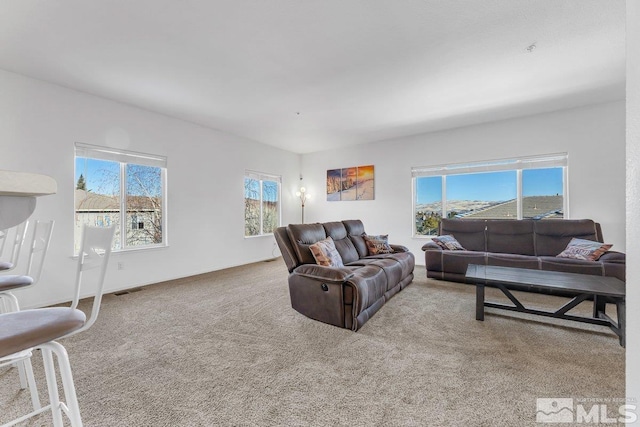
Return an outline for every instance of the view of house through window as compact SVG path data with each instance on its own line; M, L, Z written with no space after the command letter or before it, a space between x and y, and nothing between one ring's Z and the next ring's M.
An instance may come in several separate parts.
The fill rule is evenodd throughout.
M115 225L114 250L155 246L166 244L164 217L166 202L164 195L166 182L166 158L157 156L128 152L76 143L75 170L75 225L74 254L78 252L83 224L104 227Z
M470 164L413 168L415 235L437 235L441 218L526 219L565 218L565 182L567 158L566 154Z
M245 219L245 236L255 236L273 233L276 228L280 225L280 189L281 177L248 171L246 171L244 181Z

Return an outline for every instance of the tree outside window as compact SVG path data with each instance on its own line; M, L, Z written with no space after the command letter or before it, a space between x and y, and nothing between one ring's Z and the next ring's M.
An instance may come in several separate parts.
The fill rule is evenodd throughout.
M261 234L261 222L260 218L261 214L261 202L260 181L252 178L245 177L244 183L245 193L245 236L256 236Z

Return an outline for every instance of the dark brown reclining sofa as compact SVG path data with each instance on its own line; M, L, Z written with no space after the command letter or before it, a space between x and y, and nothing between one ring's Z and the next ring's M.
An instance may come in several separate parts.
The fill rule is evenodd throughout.
M501 220L443 219L440 225L440 235L453 235L466 250L443 250L433 242L428 242L424 246L427 277L451 281L464 282L466 269L469 264L489 265L610 276L616 277L625 282L625 254L609 250L596 261L589 261L555 257L562 252L573 237L583 239L604 242L600 225L591 220Z
M275 237L290 274L288 279L292 308L310 318L333 325L357 331L368 320L395 294L412 282L415 263L414 255L404 246L390 245L394 252L369 256L364 238L365 230L361 220L345 220L345 221L309 224L292 224L275 230ZM328 237L332 237L345 267L328 267L317 265L309 246Z

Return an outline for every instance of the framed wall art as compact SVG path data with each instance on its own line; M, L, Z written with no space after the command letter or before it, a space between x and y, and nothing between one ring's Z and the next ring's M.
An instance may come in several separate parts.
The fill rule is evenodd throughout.
M361 166L327 170L327 201L346 201L369 200L374 200L374 165Z

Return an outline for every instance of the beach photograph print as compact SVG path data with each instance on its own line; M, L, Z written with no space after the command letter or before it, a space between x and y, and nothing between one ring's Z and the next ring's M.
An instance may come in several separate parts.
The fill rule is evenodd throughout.
M367 165L365 166L351 167L347 168L327 170L327 201L345 201L368 200L374 200L374 165Z

